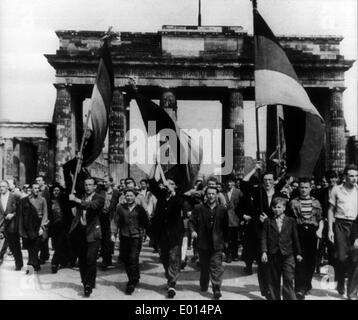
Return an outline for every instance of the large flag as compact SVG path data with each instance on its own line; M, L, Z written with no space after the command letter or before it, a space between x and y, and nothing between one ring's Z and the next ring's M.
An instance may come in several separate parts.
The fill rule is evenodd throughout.
M76 188L77 194L83 193L83 181L89 174L85 167L89 166L99 156L102 151L108 127L109 110L113 92L114 84L114 79L112 62L107 41L106 39L100 51L100 58L98 70L95 83L93 88L92 93L89 111L88 126L86 137L88 137L82 150L83 160L82 164L83 168L80 168L76 182ZM72 179L71 174L75 175L77 163L77 158L73 158L65 163L63 166L65 183L69 191L72 186Z
M133 120L133 127L141 131L144 135L146 143L146 147L142 146L143 150L146 149L145 154L135 162L129 156L129 162L136 165L148 175L155 163L154 164L153 157L161 161L160 153L159 149L170 151L169 155L175 155L175 157L170 157L171 165L161 167L169 169L165 173L166 177L169 177L175 180L181 191L185 191L191 187L199 172L202 158L202 150L197 141L194 141L185 131L181 130L168 114L165 110L143 95L135 91L133 94L136 104L131 105L131 117ZM171 131L174 135L174 139L161 140L161 130ZM154 129L150 127L151 122L156 124ZM129 145L129 152L131 155L131 147L134 145Z
M287 173L293 176L299 177L312 175L323 145L324 137L324 121L316 108L311 102L285 52L268 26L256 9L254 9L254 30L255 52L255 98L257 106L270 105L283 105L284 115L284 132L286 143L286 155Z
M108 127L109 110L112 99L114 84L114 79L112 62L108 46L107 40L105 40L100 53L100 60L96 80L92 92L90 108L89 110L91 135L87 141L83 151L83 165L86 166L90 165L99 156L102 151Z

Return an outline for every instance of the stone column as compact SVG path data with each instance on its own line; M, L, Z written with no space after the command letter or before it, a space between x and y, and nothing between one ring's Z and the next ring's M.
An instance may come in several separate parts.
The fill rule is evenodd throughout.
M116 87L114 90L113 95L109 118L109 144L108 151L109 173L113 178L115 183L119 184L120 179L128 176L128 167L125 161L125 150L126 146L125 135L127 130L126 109L126 105L123 93L122 93L120 88Z
M335 88L330 92L329 111L329 120L330 124L329 137L329 157L328 161L329 165L329 169L337 171L343 170L346 163L346 157L345 153L346 149L345 126L345 122L343 112L343 108L342 99L344 88Z
M75 156L75 131L73 127L73 116L71 110L71 90L70 86L63 84L54 84L57 90L57 94L54 111L53 120L54 125L55 123L56 138L55 165L56 177L56 181L60 183L60 184L64 184L64 179L63 175L62 166L65 162L69 160Z
M13 179L14 171L13 157L14 151L14 144L12 139L5 139L4 147L5 151L5 155L4 160L5 160L4 167L4 179L8 180L9 179Z
M233 147L232 151L233 163L233 167L232 174L238 174L243 172L245 163L244 162L244 126L243 103L243 96L241 92L237 90L231 90L229 93L228 99L223 102L223 109L222 120L223 124L222 128L224 137L224 129L233 129ZM223 137L223 146L222 148L224 152L224 144L225 142ZM230 152L230 150L227 150L226 153Z
M48 141L44 139L37 139L39 140L35 141L35 145L37 145L37 153L38 157L37 162L37 175L41 175L45 176L46 182L49 182L49 152Z

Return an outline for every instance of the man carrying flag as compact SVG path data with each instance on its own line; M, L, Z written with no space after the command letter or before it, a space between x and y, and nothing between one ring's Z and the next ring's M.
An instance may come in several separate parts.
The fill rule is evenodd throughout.
M79 259L79 263L81 278L84 288L84 296L89 297L95 287L96 273L96 262L100 244L101 234L100 222L99 218L105 203L103 196L96 192L96 182L94 178L88 177L84 177L84 188L85 194L81 197L74 194L77 176L81 169L82 165L87 166L93 162L102 151L104 140L106 136L108 125L108 117L110 105L112 98L114 78L110 54L108 48L108 39L109 35L108 32L104 39L104 43L102 48L96 81L92 92L91 105L80 149L74 174L74 179L69 199L76 208L70 231L74 251ZM88 123L91 119L91 133L89 136ZM71 160L74 164L76 160Z

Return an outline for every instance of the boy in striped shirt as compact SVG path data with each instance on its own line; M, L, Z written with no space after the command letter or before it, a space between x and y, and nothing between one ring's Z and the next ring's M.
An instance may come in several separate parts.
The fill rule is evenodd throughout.
M298 235L302 250L303 260L296 265L295 276L295 288L297 299L303 300L306 294L311 290L312 286L311 284L316 263L317 245L318 239L321 239L324 225L322 218L322 210L320 202L311 196L311 182L309 178L299 178L299 196L292 200L289 205L289 209L292 215L296 218L298 229Z

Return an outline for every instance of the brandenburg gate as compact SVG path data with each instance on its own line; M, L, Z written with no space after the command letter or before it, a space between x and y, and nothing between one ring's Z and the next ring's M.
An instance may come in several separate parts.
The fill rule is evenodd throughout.
M155 33L120 32L117 39L111 39L111 50L115 76L115 87L110 113L108 159L110 172L116 182L130 173L124 158L126 144L123 136L129 127L128 106L130 101L126 97L124 88L128 83L129 76L136 79L139 91L151 99L159 99L162 107L175 119L177 111L177 100L213 100L220 101L222 105L222 129L230 128L234 130L234 143L233 150L234 172L243 172L245 149L244 140L244 125L254 126L254 123L244 123L243 110L243 100L254 100L254 56L253 37L239 26L175 26L167 25ZM343 114L342 96L344 89L344 72L350 68L354 61L347 60L340 54L339 47L342 37L336 36L284 36L278 37L312 101L326 121L326 142L315 172L320 176L326 169L341 170L345 164L346 132ZM62 164L74 156L79 147L83 126L83 100L90 97L95 80L99 59L98 50L102 44L101 38L105 33L94 31L66 31L56 31L59 41L59 47L56 54L46 54L47 61L56 69L55 85L57 92L53 119L56 129L56 142L55 159L56 177L60 178Z

